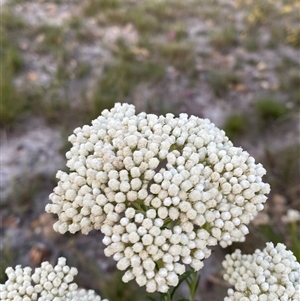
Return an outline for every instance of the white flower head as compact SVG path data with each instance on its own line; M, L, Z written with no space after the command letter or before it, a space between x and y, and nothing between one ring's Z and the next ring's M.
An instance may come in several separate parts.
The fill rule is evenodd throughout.
M293 209L288 209L287 214L282 217L282 221L285 223L289 223L298 222L300 221L300 211Z
M271 243L267 243L266 247L262 250L257 250L251 255L243 255L239 249L230 255L228 254L223 262L223 266L226 270L224 277L230 284L234 286L235 290L231 289L228 290L228 296L223 300L228 301L243 300L247 301L254 300L299 300L300 296L300 265L291 251L286 250L286 246L280 243L275 246Z
M28 301L52 301L93 301L91 300L100 301L109 301L106 299L102 299L92 290L78 289L77 284L73 283L74 276L77 276L77 268L67 266L65 257L60 257L56 266L52 266L49 262L42 262L41 267L36 268L33 273L30 267L23 268L19 265L14 268L10 267L6 269L6 272L8 279L4 284L0 284L0 300L13 301L19 300Z
M88 126L78 127L68 139L73 145L66 155L69 173L57 172L58 185L50 196L52 203L46 206L46 211L57 214L59 218L53 228L60 233L80 231L87 235L93 228L104 232L105 254L114 257L116 261L123 260L117 267L128 270L124 276L124 282L135 277L139 285L146 285L147 290L164 292L177 282L177 277L184 272L184 264L190 265L196 270L202 269L202 260L210 254L208 247L219 243L223 248L235 241L243 241L248 232L247 225L263 207L270 186L262 181L265 171L261 164L255 164L255 160L246 152L231 143L225 133L208 120L182 114L178 118L171 114L164 116L142 113L136 115L134 105L116 103L112 110L104 110L101 115ZM149 259L155 263L153 269L143 267L142 262ZM163 269L169 270L166 275L159 273ZM199 251L206 256L199 256ZM138 264L136 255L141 260ZM130 262L122 259L127 258Z

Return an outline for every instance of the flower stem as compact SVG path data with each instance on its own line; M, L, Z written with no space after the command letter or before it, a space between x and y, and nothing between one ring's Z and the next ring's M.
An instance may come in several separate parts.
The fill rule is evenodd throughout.
M191 273L189 277L188 277L186 281L188 285L190 293L190 301L196 301L195 298L196 291L198 287L199 283L200 277L197 272L192 272L194 273Z

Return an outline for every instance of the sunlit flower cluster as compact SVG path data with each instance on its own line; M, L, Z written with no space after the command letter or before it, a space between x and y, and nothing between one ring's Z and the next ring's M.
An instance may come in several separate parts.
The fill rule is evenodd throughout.
M53 301L101 301L100 296L97 296L93 290L78 289L77 284L73 283L74 276L77 275L77 268L66 266L66 258L60 257L56 266L53 267L49 262L43 262L40 267L35 269L33 274L30 267L23 268L19 265L14 268L10 267L6 269L6 272L8 279L5 283L0 285L0 297L1 301ZM105 301L109 300L101 300Z
M272 301L276 300L285 301L296 301L300 300L300 265L291 251L286 250L286 246L280 243L275 246L271 243L267 243L266 247L262 250L257 250L251 255L242 255L240 250L236 250L233 254L227 255L223 265L226 270L224 277L231 285L234 285L235 290L231 289L228 290L228 296L223 301Z
M265 171L261 164L255 164L254 158L240 148L233 146L224 133L208 120L181 113L178 118L171 114L164 116L142 113L136 115L134 105L117 104L110 111L106 110L90 126L86 125L74 130L74 134L69 137L72 147L66 154L69 173L58 171L58 185L50 196L52 203L46 206L46 212L58 214L58 219L53 228L60 233L80 231L86 235L93 229L101 230L104 235L105 252L106 256L113 256L119 269L126 271L122 280L127 281L135 278L139 285L145 285L148 292L166 292L170 286L177 286L178 276L185 272L185 263L196 270L202 269L202 260L210 255L208 247L219 243L223 248L235 241L243 241L248 231L247 225L263 207L270 186L261 181Z

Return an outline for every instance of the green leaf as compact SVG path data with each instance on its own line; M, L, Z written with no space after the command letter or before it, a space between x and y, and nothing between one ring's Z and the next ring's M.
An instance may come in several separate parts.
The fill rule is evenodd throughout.
M194 272L192 271L186 271L180 278L178 285L172 290L171 295L171 299L172 299L176 291L181 284L183 282Z
M195 293L199 285L200 281L200 273L197 278L196 284L195 287L195 291L194 289Z

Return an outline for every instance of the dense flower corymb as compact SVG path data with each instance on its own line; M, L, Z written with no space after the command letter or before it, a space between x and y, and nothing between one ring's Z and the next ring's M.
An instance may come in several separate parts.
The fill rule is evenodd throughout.
M105 255L114 257L120 270L127 270L122 280L127 281L135 278L139 285L145 285L148 292L166 292L169 286L177 286L178 276L184 272L186 263L196 270L202 269L203 259L211 255L208 246L216 245L218 240L223 248L235 241L242 241L248 232L247 225L257 212L262 210L270 186L261 180L266 171L261 164L255 164L254 158L240 148L234 147L224 133L208 120L185 114L175 117L172 113L164 116L142 113L136 115L134 105L117 104L110 111L104 110L101 116L88 125L75 129L69 140L73 146L67 154L69 173L59 171L57 175L59 182L50 197L52 204L47 204L46 211L57 214L59 219L53 228L60 233L81 231L86 235L93 229L100 229L104 235Z
M77 289L77 284L73 283L74 276L77 275L77 268L67 266L65 257L60 257L56 266L53 267L49 262L43 262L40 267L35 269L32 275L32 269L28 267L23 268L19 265L14 268L10 267L6 269L6 272L8 279L4 284L0 284L0 297L1 301L35 301L33 300L42 301L101 301L101 297L99 296L92 290ZM103 299L102 301L109 301L107 299Z
M223 265L226 270L224 277L231 285L234 285L235 291L232 289L228 289L228 296L223 301L272 301L276 300L285 301L296 301L300 300L300 265L291 251L286 250L285 245L279 243L275 246L271 243L267 243L266 247L262 250L257 250L251 255L242 255L240 250L236 250L233 254L227 255Z

